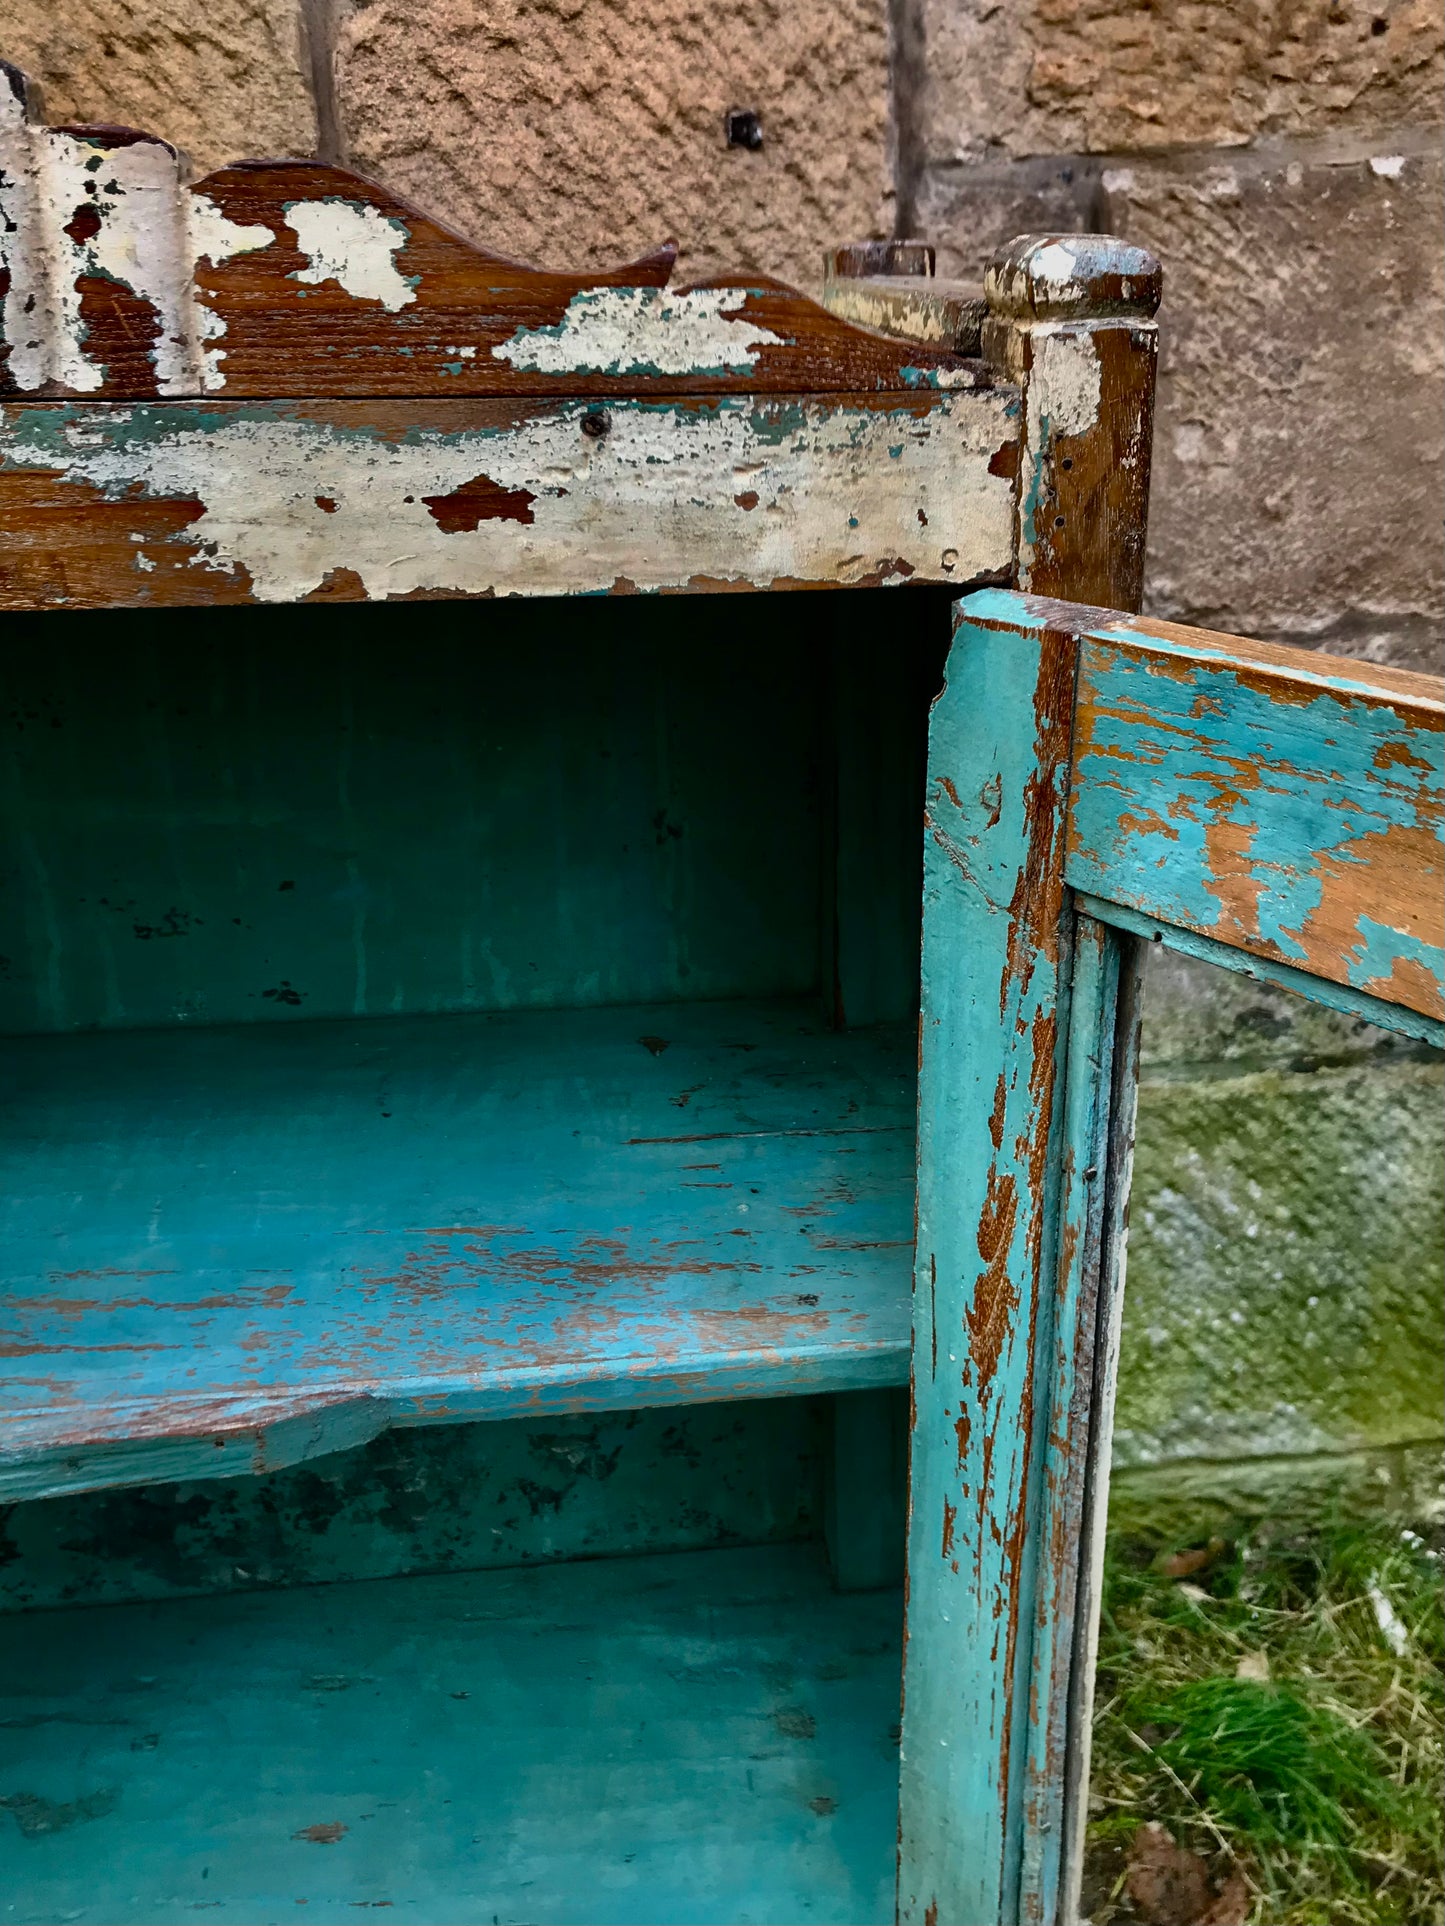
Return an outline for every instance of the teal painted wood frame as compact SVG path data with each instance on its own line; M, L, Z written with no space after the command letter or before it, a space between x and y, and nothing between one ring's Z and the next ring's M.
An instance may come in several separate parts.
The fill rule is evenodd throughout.
M1067 1926L1076 1916L1134 1109L1141 960L1147 938L1284 985L1439 1045L1445 964L1445 683L996 590L960 602L946 684L932 712L926 818L908 1610L901 1779L899 1918L909 1926Z

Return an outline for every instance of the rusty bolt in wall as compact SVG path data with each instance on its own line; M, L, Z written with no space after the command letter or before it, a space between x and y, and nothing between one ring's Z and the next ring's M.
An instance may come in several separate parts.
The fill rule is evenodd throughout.
M731 108L725 113L725 126L727 145L734 147L740 147L753 151L760 149L763 143L763 138L760 117L755 109Z

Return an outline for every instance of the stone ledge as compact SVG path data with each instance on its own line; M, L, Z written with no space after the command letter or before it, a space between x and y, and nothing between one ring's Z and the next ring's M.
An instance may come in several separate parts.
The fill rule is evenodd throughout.
M1445 1520L1445 1480L1442 1476L1442 1438L1437 1436L1379 1451L1229 1461L1182 1459L1146 1468L1115 1467L1111 1480L1109 1514L1111 1531L1193 1543L1215 1532L1224 1537L1267 1516L1275 1525L1347 1518L1378 1520L1382 1514L1415 1524Z
M1204 4L1197 0L1143 8L1134 0L1026 0L1024 5L986 7L977 0L905 0L902 32L911 83L904 144L922 163L1061 153L1147 153L1167 148L1238 145L1270 135L1287 136L1441 117L1444 35L1435 0L1307 0L1288 9Z

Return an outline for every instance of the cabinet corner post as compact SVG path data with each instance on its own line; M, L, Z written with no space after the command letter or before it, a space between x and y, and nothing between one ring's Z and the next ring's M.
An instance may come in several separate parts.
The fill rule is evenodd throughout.
M988 267L982 344L986 356L1024 392L1015 535L1017 587L1033 593L1134 612L1142 598L1158 341L1155 320L1163 281L1159 264L1150 252L1108 235L1023 237L1000 250Z

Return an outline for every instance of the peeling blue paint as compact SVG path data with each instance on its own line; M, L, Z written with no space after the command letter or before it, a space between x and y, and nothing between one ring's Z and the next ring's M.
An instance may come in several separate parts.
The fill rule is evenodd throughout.
M1123 900L1165 920L1264 947L1284 961L1308 965L1328 939L1350 984L1362 989L1388 980L1398 963L1414 963L1439 982L1445 981L1445 948L1403 922L1392 928L1362 905L1360 913L1326 938L1316 926L1332 892L1370 892L1374 867L1388 861L1396 834L1440 840L1445 789L1445 733L1368 689L1363 677L1326 669L1288 685L1251 665L1167 645L1133 630L1126 648L1117 632L1085 639L1081 667L1081 725L1072 820L1070 881L1098 896Z

